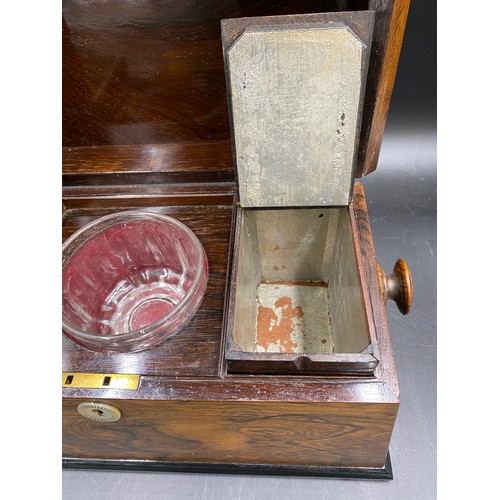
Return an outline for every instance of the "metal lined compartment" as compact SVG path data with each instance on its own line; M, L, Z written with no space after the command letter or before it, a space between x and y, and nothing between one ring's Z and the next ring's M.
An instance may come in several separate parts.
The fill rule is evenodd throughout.
M347 208L316 209L242 210L239 234L239 249L237 259L234 310L234 324L231 334L231 350L250 353L321 354L358 354L370 346L370 336L365 315L361 284L358 272Z
M243 29L235 29L234 20L223 21L223 37L235 161L238 174L239 200L232 282L226 337L226 361L229 372L248 373L317 373L372 374L378 362L373 353L362 288L355 252L349 210L362 110L370 43L373 29L373 12L360 12L327 14L321 23L307 15L281 18L244 20Z

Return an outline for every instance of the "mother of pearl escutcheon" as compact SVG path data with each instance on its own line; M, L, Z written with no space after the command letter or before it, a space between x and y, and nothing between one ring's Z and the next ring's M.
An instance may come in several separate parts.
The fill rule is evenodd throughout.
M79 414L86 418L100 422L113 422L119 420L121 417L121 411L114 406L106 403L98 402L83 402L78 405L77 410Z

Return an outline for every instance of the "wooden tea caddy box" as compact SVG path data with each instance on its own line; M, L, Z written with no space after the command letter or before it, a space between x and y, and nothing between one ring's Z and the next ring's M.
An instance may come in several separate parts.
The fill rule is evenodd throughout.
M394 299L403 314L411 308L411 275L401 258L387 277L377 264L362 184L352 180L375 170L408 9L408 1L384 2L279 2L271 8L260 2L199 2L197 11L170 1L155 6L110 2L100 11L69 1L63 5L63 239L98 216L129 209L141 209L171 215L192 228L207 252L210 273L206 294L198 312L180 333L147 352L119 354L93 353L63 338L63 466L81 468L317 475L368 478L393 478L388 450L399 404L398 384L385 311L387 298Z

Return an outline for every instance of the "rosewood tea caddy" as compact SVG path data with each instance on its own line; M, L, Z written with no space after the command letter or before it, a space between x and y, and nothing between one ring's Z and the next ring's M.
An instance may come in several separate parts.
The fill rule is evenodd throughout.
M399 405L399 391L385 308L386 300L394 299L403 315L409 312L412 298L411 274L401 258L389 276L377 264L362 183L354 180L376 169L408 8L408 0L235 2L110 2L94 7L71 0L63 2L63 242L81 227L102 216L132 209L174 217L192 230L205 249L209 272L204 300L188 324L174 336L148 350L137 352L93 352L63 338L63 466L77 468L293 474L392 479L389 445Z

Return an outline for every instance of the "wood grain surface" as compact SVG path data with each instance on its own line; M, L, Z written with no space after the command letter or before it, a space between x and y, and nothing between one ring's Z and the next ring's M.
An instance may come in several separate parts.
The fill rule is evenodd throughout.
M389 299L394 300L400 312L404 315L408 314L411 308L413 297L413 285L411 273L405 260L400 258L396 262L390 275L387 275L379 265L379 274L381 285L382 293L385 303Z
M399 396L399 391L391 341L387 323L386 310L379 279L378 266L371 230L366 200L363 186L361 182L354 182L353 201L350 209L354 215L351 219L353 225L358 226L352 230L357 232L359 237L354 240L358 261L362 266L361 280L365 282L364 289L367 319L376 333L377 341L374 345L374 354L380 361L375 373L391 390L395 394Z
M343 403L329 404L240 402L166 401L107 401L120 409L123 418L115 422L103 423L89 420L77 414L76 407L83 400L71 399L63 402L63 456L68 457L172 461L299 464L357 466L382 466L385 461L393 424L397 411L397 404L351 404Z
M232 153L230 141L218 141L181 142L166 144L124 145L117 147L111 145L63 148L62 157L64 186L99 185L110 183L124 185L131 185L138 182L147 183L170 183L174 182L195 183L221 182L234 180L234 172L232 166Z
M369 67L359 150L355 175L359 177L375 169L381 144L410 0L361 0L331 1L279 0L275 2L223 0L180 2L165 0L152 3L109 1L99 7L74 0L64 0L63 5L63 122L62 148L72 148L63 159L65 174L75 168L71 182L82 180L82 174L102 158L104 172L108 172L105 163L115 163L122 146L137 146L132 154L140 163L152 151L148 145L163 145L199 142L214 142L214 149L220 151L218 162L226 176L233 168L231 157L228 153L229 125L220 26L221 19L258 16L286 15L372 9L376 11L375 29ZM153 181L160 179L164 159L168 164L171 153L169 149L165 156L153 152L155 173L144 173ZM111 150L90 151L87 146L105 146L119 148L116 153ZM128 182L134 178L123 175L120 182ZM126 172L131 165L121 162ZM139 171L145 166L137 164Z
M332 9L332 2L325 0L310 2L291 0L279 0L275 2L223 0L196 0L189 2L166 0L155 2L125 2L113 0L97 6L72 0L64 0L63 5L63 146L166 143L172 142L228 139L229 135L225 85L220 34L220 20L226 18L327 11Z
M372 49L372 60L369 68L368 83L365 98L363 124L360 137L356 177L361 177L376 170L392 94L410 3L410 0L370 0L369 7L376 10L375 28Z

